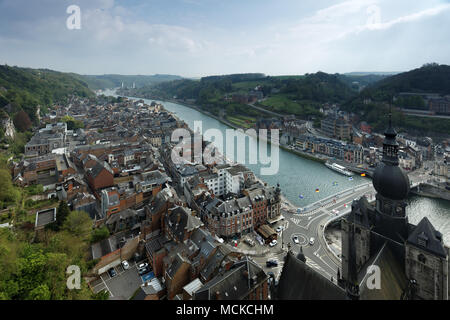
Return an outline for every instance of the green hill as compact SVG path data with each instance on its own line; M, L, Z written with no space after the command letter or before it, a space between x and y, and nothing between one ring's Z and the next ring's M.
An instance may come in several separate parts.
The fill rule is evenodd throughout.
M171 98L176 95L179 99L194 99L199 103L204 103L222 99L225 94L236 93L246 93L258 86L260 86L265 96L281 94L288 95L290 99L303 101L324 102L341 102L345 101L356 94L349 86L336 75L332 75L321 72L313 74L308 74L304 76L266 76L257 73L253 74L240 74L204 77L199 80L188 80L186 79L161 83L150 87L145 87L134 90L123 90L122 94L131 94L144 97L150 97Z
M185 79L165 82L136 89L118 90L121 95L163 100L175 98L186 101L194 102L202 108L218 116L222 114L230 121L237 121L236 117L246 123L251 123L264 114L243 103L241 98L231 99L233 95L241 96L254 94L255 90L261 91L265 99L256 105L281 114L294 114L305 119L310 116L321 117L319 110L322 104L327 102L334 103L342 103L359 94L337 76L320 72L313 74L308 74L301 76L266 76L260 73L236 74L204 77L199 80L191 80Z
M370 85L360 92L358 96L351 99L341 106L345 110L357 113L378 131L382 131L386 121L385 116L388 109L388 105L393 102L395 107L413 109L428 109L425 100L418 94L434 93L444 95L450 94L450 66L432 63L410 71L401 73L388 77ZM400 128L418 134L425 134L429 135L438 134L450 134L450 120L446 119L428 118L404 115L398 110L394 109L393 113L397 124ZM406 95L400 95L400 93L416 93L417 95L412 94Z
M427 93L450 94L450 66L432 63L413 70L388 77L378 82L367 88L361 94L365 97L370 97L379 101L389 99L389 98L402 92Z
M16 113L23 109L27 113L32 121L36 121L36 114L37 106L40 105L43 112L47 107L56 102L62 102L71 94L83 97L93 97L94 93L89 89L87 83L77 78L70 74L44 69L36 69L13 67L4 65L0 65L0 110L5 110L10 114Z

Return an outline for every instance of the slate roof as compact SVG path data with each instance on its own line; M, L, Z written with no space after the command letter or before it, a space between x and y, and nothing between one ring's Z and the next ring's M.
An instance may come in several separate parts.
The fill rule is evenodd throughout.
M172 231L173 235L180 241L183 241L185 232L188 231L192 231L197 228L203 225L200 219L192 215L190 209L182 207L177 207L171 210L169 214L165 216L166 223Z
M169 267L166 272L167 272L168 276L172 279L179 269L184 263L189 263L189 261L182 256L180 255L182 254L177 253L175 257L169 266Z
M228 248L225 247L227 246L220 245L216 251L209 259L206 264L203 268L200 273L201 277L206 281L208 280L221 265L221 264L230 252Z
M346 295L345 291L320 274L315 271L302 261L296 258L292 252L289 252L286 257L277 289L276 299L281 300L346 300Z
M104 163L98 162L93 168L89 170L90 174L93 178L95 178L100 174L103 169L106 169L110 174L114 175L114 174L111 168L107 162L102 162Z
M255 263L246 257L243 261L237 262L231 269L220 274L200 288L194 295L194 299L199 300L241 300L247 297L248 293L256 287L260 283L268 278L262 269Z
M91 250L92 258L93 260L98 259L118 249L118 245L116 236L112 236L108 238L96 243L91 246Z
M165 244L170 241L162 234L155 238L146 242L145 246L147 251L151 257L155 252L157 252L163 248L164 244Z
M373 258L367 262L365 266L375 265L380 268L380 289L373 288L368 290L367 283L368 276L366 267L362 268L361 272L362 278L359 282L360 284L360 300L399 300L408 283L404 270L390 248L386 243Z
M435 229L427 217L424 217L408 237L407 242L423 250L427 251L445 258L447 255L447 251L444 247L442 235L440 232ZM426 243L426 247L422 246L419 241L421 237Z
M197 169L195 167L189 166L183 166L179 171L180 175L184 177L191 176L195 174L197 174Z

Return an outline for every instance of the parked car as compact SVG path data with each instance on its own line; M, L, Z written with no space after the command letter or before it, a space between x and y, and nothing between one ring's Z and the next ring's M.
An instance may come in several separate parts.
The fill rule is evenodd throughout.
M144 268L138 270L139 275L143 275L151 271L151 270L148 266Z
M107 271L111 278L116 276L117 274L114 268L111 268Z
M123 268L126 270L128 270L130 266L129 267L129 263L125 260L123 260L122 263Z
M150 272L150 267L149 269L148 263L141 263L138 267L138 271L139 275L142 275L147 273Z
M294 236L293 239L294 243L299 244L299 241L298 236Z
M270 259L266 261L266 266L269 267L274 267L278 266L278 261L275 259Z
M283 229L282 226L278 226L276 229L276 230L279 234Z
M270 247L275 247L273 246L277 245L277 240L273 239L275 240L272 240L269 244Z
M148 263L141 263L138 267L138 269L146 268L148 265Z
M309 245L314 245L315 240L314 237L311 237L309 243L311 244Z

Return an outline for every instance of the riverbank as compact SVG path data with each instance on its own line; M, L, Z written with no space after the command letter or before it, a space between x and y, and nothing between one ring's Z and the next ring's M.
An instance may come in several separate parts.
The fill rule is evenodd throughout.
M442 188L426 183L421 183L417 189L418 190L412 190L411 192L416 195L431 198L440 199L450 201L450 191L444 188Z
M236 130L242 129L244 132L248 129L237 125L233 124L228 121L205 110L193 104L175 99L165 99L153 98L149 100L155 100L164 102L165 101L182 105L186 107L191 108L212 118ZM277 145L284 150L306 159L324 164L328 160L322 158L311 155L294 149L289 148L289 146L279 143ZM145 98L131 97L138 99L143 99ZM267 142L271 144L271 141L267 140ZM258 138L257 136L253 138Z

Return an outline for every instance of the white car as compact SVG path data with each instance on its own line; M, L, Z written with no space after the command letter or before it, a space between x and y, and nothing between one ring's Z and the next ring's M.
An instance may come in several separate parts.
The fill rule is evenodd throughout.
M337 209L333 209L332 212L333 213L337 215L339 214L339 211Z
M273 246L277 245L277 240L272 240L269 244L270 247L275 247Z
M293 239L294 243L299 244L299 241L298 236L294 236Z
M125 270L129 269L129 267L130 267L128 262L125 260L123 260L122 263L122 265Z
M309 245L314 245L314 243L315 239L312 237L311 236L309 243L311 244Z
M276 229L276 230L279 234L283 229L282 226L278 226Z
M147 267L148 265L148 263L141 263L138 267L138 269L143 269Z

